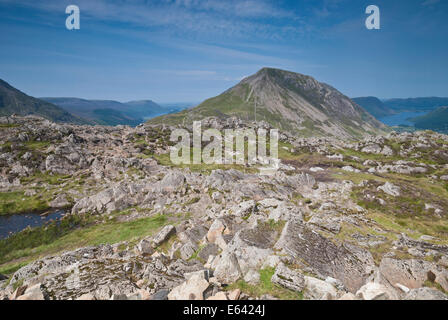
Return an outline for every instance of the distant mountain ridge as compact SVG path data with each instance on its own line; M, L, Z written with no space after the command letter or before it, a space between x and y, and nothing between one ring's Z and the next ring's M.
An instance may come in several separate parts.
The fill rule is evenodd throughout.
M408 127L413 130L432 130L445 133L448 133L448 112L447 108L448 104L448 98L440 97L399 98L387 99L382 101L375 97L362 97L351 99L364 108L373 115L380 119L391 115L398 119L396 116L415 113L428 113L421 116L406 119L407 122L414 123ZM398 127L406 127L408 124ZM389 122L389 117L387 121L384 119L384 121Z
M47 101L59 106L65 110L81 117L94 121L99 124L108 125L126 125L135 126L145 121L145 119L181 110L180 108L166 107L161 106L151 100L132 101L124 103L112 100L91 100L76 98L60 98L44 97L43 100Z
M352 98L352 100L362 107L368 112L378 119L387 116L392 115L396 113L397 112L390 108L379 99L376 97L371 96L367 97L362 97Z
M434 110L439 107L448 106L448 98L444 97L420 97L416 98L409 98L403 99L401 98L387 99L382 102L389 108L397 112L411 112L430 111Z
M244 120L251 121L255 120L255 107L258 121L263 120L269 123L274 127L302 136L334 136L351 138L384 132L387 128L366 111L347 97L329 85L320 82L309 76L283 70L270 68L263 68L255 74L244 79L238 84L218 96L205 101L195 108L182 111L178 113L163 116L152 119L148 123L184 124L212 116L223 118L236 116Z
M41 116L55 122L81 124L89 124L90 122L74 115L68 112L62 108L51 103L29 96L15 88L6 82L0 79L0 116L9 116L13 114L25 116L28 115L34 115Z

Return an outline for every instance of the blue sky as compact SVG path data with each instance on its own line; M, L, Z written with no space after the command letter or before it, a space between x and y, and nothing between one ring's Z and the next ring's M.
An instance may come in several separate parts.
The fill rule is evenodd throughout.
M272 0L71 0L0 0L0 78L28 94L39 97L79 97L91 99L112 99L123 101L142 99L152 99L158 102L199 102L222 92L265 66L280 68L310 75L333 86L349 96L375 95L382 98L428 96L448 96L448 0L298 0L294 1ZM65 28L65 7L70 4L77 4L81 12L81 30L70 31ZM367 30L364 25L366 6L375 4L381 9L381 30Z

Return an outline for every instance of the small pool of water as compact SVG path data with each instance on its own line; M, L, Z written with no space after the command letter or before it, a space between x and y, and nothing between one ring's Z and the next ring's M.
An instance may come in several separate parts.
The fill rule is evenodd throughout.
M7 216L0 216L0 239L4 239L15 233L23 230L29 226L32 227L38 227L43 225L48 222L56 220L62 217L65 213L65 211L56 211L44 216L37 214L19 214Z

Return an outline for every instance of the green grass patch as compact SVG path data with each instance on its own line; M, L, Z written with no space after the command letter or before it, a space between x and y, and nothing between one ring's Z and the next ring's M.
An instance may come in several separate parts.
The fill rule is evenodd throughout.
M0 273L5 275L8 274L12 274L27 264L26 262L17 262L19 263L8 264L4 266L0 267Z
M51 144L50 142L46 141L30 141L24 143L27 149L36 150L42 150L48 148Z
M8 238L0 240L0 264L22 257L22 253L35 248L51 244L68 233L75 228L79 227L88 222L88 220L79 216L70 215L62 219L58 222L54 221L45 226L34 228L28 228L20 232L14 234Z
M45 256L56 254L63 251L70 250L91 245L108 244L112 244L124 241L130 241L151 235L168 222L168 217L164 215L156 215L151 217L143 218L127 222L120 222L113 220L97 221L93 221L91 217L69 216L65 218L58 224L54 222L48 226L30 229L21 232L14 235L9 238L0 241L0 270L13 270L18 263L30 262Z
M72 176L70 175L66 175L52 174L40 172L35 172L34 174L26 177L22 177L21 179L21 183L23 184L38 183L46 183L52 185L60 185L68 181Z
M203 265L204 264L207 262L203 260L203 259L198 256L202 249L206 246L205 244L201 244L199 247L192 255L188 260L189 261L196 260L200 261Z
M191 199L184 204L186 206L194 204L199 202L202 199L199 197L195 197Z
M361 172L358 173L354 172L349 172L344 170L336 169L338 170L334 170L334 173L330 176L333 178L339 180L349 180L357 184L365 180L373 180L383 182L389 181L387 179L380 176Z
M444 293L444 294L448 294L448 292L444 290L442 286L438 283L428 280L426 280L423 285L425 287L427 287L435 289L440 291Z
M18 124L9 124L1 123L0 125L0 129L14 128L19 127L21 126Z
M252 297L260 297L266 294L273 296L282 300L303 300L303 293L290 290L282 287L278 285L271 282L272 277L275 272L275 268L266 268L261 270L260 271L260 281L257 285L253 285L246 282L244 280L240 280L233 284L227 287L226 290L238 289Z
M17 192L8 192L0 193L0 215L9 215L23 213L39 212L43 212L49 209L48 199L43 199L40 195L30 196L25 196L23 192L15 191Z

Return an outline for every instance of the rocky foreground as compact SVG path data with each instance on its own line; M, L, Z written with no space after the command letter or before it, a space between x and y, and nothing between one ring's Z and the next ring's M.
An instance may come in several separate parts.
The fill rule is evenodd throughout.
M319 138L297 139L286 133L282 133L279 153L281 160L280 170L273 176L260 176L256 166L216 165L172 166L168 158L170 126L141 125L137 128L61 125L36 117L0 117L0 214L17 214L34 211L39 213L62 209L68 212L61 221L36 229L28 229L0 241L0 276L0 299L144 299L337 299L344 300L365 299L448 299L448 136L429 132L405 133L366 138L362 141L343 141ZM216 119L206 119L203 124L220 129L247 126L268 126L264 123L245 124L233 118L224 123Z

